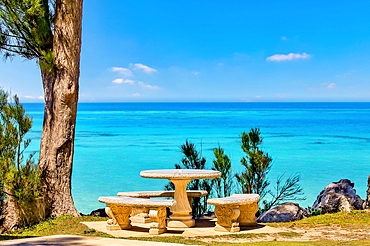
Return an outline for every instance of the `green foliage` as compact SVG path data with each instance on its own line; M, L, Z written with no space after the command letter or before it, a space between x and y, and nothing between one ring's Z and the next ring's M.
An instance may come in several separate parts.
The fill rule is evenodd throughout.
M219 197L223 197L230 196L231 192L233 188L231 164L230 158L225 154L223 149L219 146L219 147L214 149L214 154L215 158L213 161L214 167L211 169L221 172L221 177L218 179L214 179L212 180L213 186L216 191L217 196Z
M260 148L261 147L263 140L260 135L260 128L254 128L248 133L243 132L241 138L241 147L246 156L241 159L241 163L245 168L245 170L235 176L240 186L243 193L251 194L252 193L260 195L260 202L262 202L263 207L260 206L260 213L268 210L274 206L278 205L286 201L295 200L304 200L302 189L299 184L300 176L297 174L290 176L283 183L282 176L278 177L274 191L268 189L270 183L267 176L272 166L272 158ZM265 198L268 194L269 199Z
M241 147L246 156L241 159L241 163L246 169L240 173L235 175L236 178L241 187L242 193L249 193L259 194L262 201L267 193L267 188L270 184L267 178L267 175L271 168L272 164L272 158L266 153L260 149L263 140L260 136L260 132L259 128L253 128L249 133L243 132L241 138Z
M175 169L183 169L181 168L190 169L204 169L205 167L206 159L201 156L201 152L198 152L195 145L187 140L186 140L185 144L181 145L180 148L184 156L181 161L182 165L175 164ZM192 213L193 217L198 217L202 215L206 212L207 208L207 203L206 201L211 193L212 189L211 185L211 181L204 179L200 180L198 179L190 181L186 188L189 190L206 190L208 193L208 195L202 198L198 197L194 197L192 200ZM173 183L170 183L165 186L165 190L174 190L174 186Z
M306 209L308 216L315 216L323 214L321 209L317 209L310 207L309 207Z
M282 181L283 175L282 175L277 178L276 185L274 189L274 192L270 190L267 191L271 198L268 200L263 200L263 204L264 206L265 207L261 208L261 212L267 211L268 210L275 206L287 201L292 201L305 200L306 198L301 196L303 196L303 192L301 186L297 183L299 183L300 177L297 173L292 176L290 176L285 180L284 184Z
M19 55L27 59L39 59L41 69L45 69L49 70L53 68L54 60L52 51L53 39L54 1L43 0L0 0L0 52L3 52L4 57L7 58L15 55Z
M34 153L31 153L28 158L24 159L24 153L31 141L30 139L25 139L25 136L32 126L32 120L25 114L25 110L19 101L19 98L15 95L13 99L15 102L8 102L8 95L4 91L0 90L0 162L0 191L2 195L2 201L8 196L11 196L15 202L20 216L27 215L31 205L39 196L41 187L40 174L34 161Z

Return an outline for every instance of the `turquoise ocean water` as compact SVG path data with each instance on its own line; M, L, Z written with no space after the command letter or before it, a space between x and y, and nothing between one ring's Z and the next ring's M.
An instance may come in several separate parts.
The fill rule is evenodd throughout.
M243 131L248 132L251 128L259 127L264 138L263 149L273 157L273 165L268 177L273 185L279 175L285 174L286 179L289 175L297 173L302 177L300 183L308 200L298 202L304 207L311 206L319 192L329 183L346 177L354 183L358 194L364 199L368 177L370 173L370 103L80 103L78 107L72 186L72 191L75 204L79 211L86 214L97 208L105 206L97 201L99 196L114 195L120 191L149 190L161 190L168 181L162 180L141 178L139 174L140 170L171 168L180 161L182 156L179 147L187 139L195 144L207 160L207 167L212 168L213 149L220 145L230 157L235 172L242 170L240 159L243 155L240 146L240 136ZM34 124L29 136L32 140L31 151L39 151L43 114L43 104L24 104L29 115L33 118Z

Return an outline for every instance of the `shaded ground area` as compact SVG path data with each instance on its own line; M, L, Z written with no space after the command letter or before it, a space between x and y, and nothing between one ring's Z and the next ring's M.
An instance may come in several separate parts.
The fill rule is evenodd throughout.
M234 243L273 241L297 242L328 241L343 241L366 240L370 240L370 224L367 226L358 226L350 221L344 226L338 225L333 219L330 223L330 217L321 224L314 221L311 223L294 222L286 223L276 223L269 225L259 223L257 227L241 228L241 232L235 233L214 231L215 219L201 219L196 221L196 226L192 228L181 229L177 228L169 228L168 231L155 237L178 236L207 243L217 242ZM149 224L134 224L133 230L124 230L110 231L106 230L106 223L101 220L96 222L81 222L90 228L99 231L106 233L114 237L129 238L142 238L154 237L148 233L149 229Z
M178 246L183 244L164 243L156 242L139 241L135 240L115 239L107 238L87 237L68 235L55 235L57 236L38 237L34 238L20 239L5 241L0 242L0 245L16 245L20 246L53 245L59 245L63 246L65 245L86 246L111 245L142 246L148 245L149 246Z
M159 237L178 236L182 236L188 238L198 237L215 236L222 235L239 234L254 233L252 234L261 233L275 233L284 232L285 230L280 229L263 225L259 225L256 227L241 228L241 231L237 233L223 232L219 232L214 230L215 224L215 220L203 219L197 219L195 227L189 228L168 228L167 232L157 236ZM131 230L114 230L110 231L106 229L106 222L102 221L98 221L94 222L81 222L90 228L98 231L106 233L115 237L127 238L130 237L153 237L153 235L149 235L149 223L145 224L132 223L133 227Z

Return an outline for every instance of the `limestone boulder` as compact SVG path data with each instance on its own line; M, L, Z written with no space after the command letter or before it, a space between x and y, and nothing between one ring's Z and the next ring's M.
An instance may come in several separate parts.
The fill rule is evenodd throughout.
M362 209L364 201L356 194L356 190L354 188L354 183L347 179L342 179L337 182L333 182L328 185L321 191L313 205L312 208L317 209L321 209L323 213L329 213L341 211L348 211L348 212L352 209Z
M105 208L100 208L95 210L93 210L90 214L90 216L107 217L108 217L108 216L105 211Z
M265 212L258 218L258 222L286 222L298 220L302 219L308 216L308 215L305 209L299 206L299 204L290 202L286 202L271 209Z

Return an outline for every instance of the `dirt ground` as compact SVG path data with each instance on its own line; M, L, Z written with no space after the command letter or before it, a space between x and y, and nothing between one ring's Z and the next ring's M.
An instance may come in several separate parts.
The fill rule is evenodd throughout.
M245 237L231 237L209 238L205 238L201 241L208 242L216 241L219 242L232 242L237 243L250 242L273 241L321 241L325 240L334 241L342 241L365 240L370 240L370 228L353 230L343 229L337 226L323 226L314 228L302 229L295 228L294 222L290 227L278 227L286 232L275 233L257 234Z

